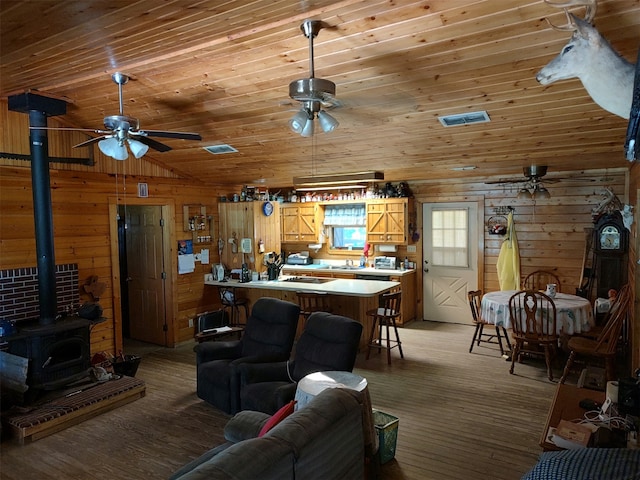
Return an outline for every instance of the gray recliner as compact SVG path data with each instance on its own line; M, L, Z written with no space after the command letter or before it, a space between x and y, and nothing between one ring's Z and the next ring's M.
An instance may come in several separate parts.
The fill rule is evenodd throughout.
M240 340L220 342L216 341L199 343L195 348L197 365L197 393L198 397L226 413L234 414L240 410L238 365L247 362L271 362L289 359L294 340L300 311L299 306L293 303L273 298L264 297L255 302L247 322L243 336Z
M240 373L240 410L253 410L272 414L295 397L297 382L310 373L321 371L353 371L363 327L358 321L346 317L325 312L315 312L310 315L295 348L294 360L268 363L262 362L245 363L237 366Z

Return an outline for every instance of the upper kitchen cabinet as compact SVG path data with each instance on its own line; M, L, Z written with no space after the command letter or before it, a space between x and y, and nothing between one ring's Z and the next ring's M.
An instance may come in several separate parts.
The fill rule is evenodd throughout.
M367 218L367 241L372 244L383 244L406 245L408 237L407 231L408 219L408 198L390 198L386 199L367 200L366 204Z
M281 225L282 231L281 238L283 243L304 242L316 242L318 235L318 223L317 219L318 211L318 206L316 202L292 203L281 205Z
M252 270L260 272L267 270L264 264L264 254L271 252L280 253L281 249L280 232L280 205L276 202L254 201L245 202L219 203L220 227L220 236L222 248L220 259L226 268L240 268L243 263L247 263Z

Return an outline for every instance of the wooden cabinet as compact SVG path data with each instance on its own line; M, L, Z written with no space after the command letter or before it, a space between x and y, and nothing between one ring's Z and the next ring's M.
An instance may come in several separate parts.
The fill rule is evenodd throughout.
M227 269L240 268L242 263L246 263L251 270L261 272L266 270L264 263L264 253L273 252L277 254L281 253L280 230L280 210L278 202L271 202L273 209L272 214L266 215L263 201L255 201L253 202L219 203L220 223L220 237L224 245L220 259ZM242 238L250 239L250 252L242 253ZM264 252L260 251L261 242Z
M416 273L409 273L404 275L391 275L389 280L400 282L400 289L402 290L401 305L401 316L398 322L398 325L405 325L416 319Z
M283 243L300 242L316 242L318 236L317 227L318 223L317 220L318 206L314 201L313 203L301 203L283 204L281 207L281 228L282 226L281 240Z
M383 244L406 245L408 236L407 234L408 216L408 198L392 198L390 199L369 200L366 202L367 220L367 242L374 244Z

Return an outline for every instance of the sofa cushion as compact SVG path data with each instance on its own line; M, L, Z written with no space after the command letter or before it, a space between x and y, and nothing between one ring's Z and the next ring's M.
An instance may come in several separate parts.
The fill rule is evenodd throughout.
M237 443L250 438L256 438L262 428L271 417L266 413L246 410L236 413L227 423L224 428L224 436L226 440L233 443Z
M200 464L180 477L174 476L173 479L188 480L278 480L295 478L294 471L294 460L290 447L284 442L274 438L264 437L251 439L230 446L218 455L211 457L206 461Z
M268 421L264 424L258 435L260 437L264 436L266 433L283 420L294 412L296 400L292 400L281 408L274 414L270 417Z

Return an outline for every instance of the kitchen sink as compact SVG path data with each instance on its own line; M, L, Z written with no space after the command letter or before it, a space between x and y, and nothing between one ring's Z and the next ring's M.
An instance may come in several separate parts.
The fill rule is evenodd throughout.
M365 267L354 266L344 265L333 265L329 266L329 269L334 270L358 270Z
M308 277L303 276L299 277L292 277L280 280L283 282L304 283L308 283L319 284L329 282L336 280L332 278L328 278Z

